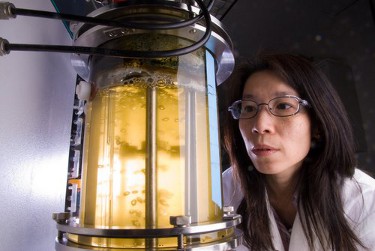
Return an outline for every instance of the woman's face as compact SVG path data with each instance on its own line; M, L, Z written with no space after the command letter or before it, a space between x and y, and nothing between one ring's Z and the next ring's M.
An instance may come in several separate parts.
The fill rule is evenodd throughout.
M264 174L292 176L298 170L309 151L311 140L311 124L309 116L304 107L300 106L300 110L297 114L287 117L278 117L271 114L265 105L261 105L256 116L251 119L239 119L239 128L249 156L257 170ZM247 80L244 87L242 99L253 100L258 104L263 103L267 103L273 98L286 95L293 95L299 97L298 93L284 81L271 71L266 70L252 74Z

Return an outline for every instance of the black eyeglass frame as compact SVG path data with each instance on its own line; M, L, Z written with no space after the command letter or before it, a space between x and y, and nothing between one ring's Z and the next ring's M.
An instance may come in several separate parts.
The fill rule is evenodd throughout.
M277 117L286 117L293 116L301 111L300 110L301 105L304 107L311 107L309 103L305 100L293 95L283 95L285 96L280 96L273 98L266 103L259 103L259 104L252 100L238 100L232 103L232 105L228 107L228 111L231 112L233 119L237 120L242 119L249 119L253 118L258 114L259 110L259 106L264 105L266 105L269 112L273 115ZM277 115L273 113L271 108L269 107L269 103L278 98L293 98L297 100L298 102L298 106L297 111L292 114L288 115ZM257 106L255 114L251 117L243 118L240 117L241 113L235 110L238 110L235 108L238 103L242 103L244 101L250 101L254 102ZM238 116L236 116L236 113L238 113Z

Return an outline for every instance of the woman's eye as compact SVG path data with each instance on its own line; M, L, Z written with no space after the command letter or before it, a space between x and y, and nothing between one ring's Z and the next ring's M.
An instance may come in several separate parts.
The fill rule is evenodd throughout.
M275 108L279 110L285 110L289 109L293 107L293 105L288 103L280 103L276 105Z
M250 113L255 111L256 109L256 107L254 106L246 105L248 106L244 106L242 109L243 112Z

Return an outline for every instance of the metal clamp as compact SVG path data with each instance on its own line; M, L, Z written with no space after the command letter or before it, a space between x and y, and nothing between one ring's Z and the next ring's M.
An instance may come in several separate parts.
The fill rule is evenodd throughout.
M52 215L52 219L56 221L59 224L66 224L69 219L71 215L70 212L63 212L59 213L53 213Z
M17 16L12 13L12 9L15 8L14 4L7 2L0 2L0 20L8 20L10 18L14 18Z
M8 44L9 44L8 40L4 39L0 37L0 56L2 56L8 54L9 54L9 50L8 50L4 47Z
M170 224L176 227L183 227L190 226L191 222L191 216L186 216L182 215L180 216L170 216Z
M190 226L191 222L191 216L186 216L183 215L179 216L170 216L170 224L174 226L175 227L185 227ZM184 245L183 240L184 236L183 234L179 234L177 237L177 246L178 250L182 250L184 249Z
M233 206L224 206L223 209L224 214L223 217L224 220L233 220L237 218L242 217L238 214L233 213L235 212L235 211Z

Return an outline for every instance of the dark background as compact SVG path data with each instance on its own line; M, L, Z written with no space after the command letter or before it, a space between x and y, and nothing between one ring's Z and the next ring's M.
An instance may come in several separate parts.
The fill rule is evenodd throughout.
M340 94L350 115L359 148L358 154L359 167L375 173L375 40L375 24L374 7L375 1L370 0L259 0L238 0L224 17L222 21L233 41L236 58L255 56L261 50L266 50L270 49L300 53L318 60L323 60L325 71ZM224 86L220 90L231 87Z
M244 58L252 57L262 50L275 50L286 51L303 54L322 62L326 72L340 94L350 115L358 145L358 155L359 167L375 174L375 81L375 19L374 10L375 0L236 0L217 0L214 10L232 39L235 57L239 61ZM79 14L86 14L93 8L99 6L94 1L74 0L53 0L54 4L57 10L64 13ZM230 88L229 84L219 86L219 97L225 93L226 88ZM219 103L222 112L226 112L226 108Z

